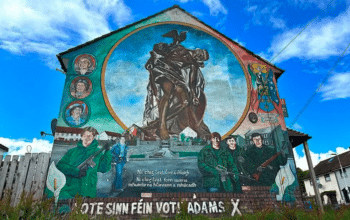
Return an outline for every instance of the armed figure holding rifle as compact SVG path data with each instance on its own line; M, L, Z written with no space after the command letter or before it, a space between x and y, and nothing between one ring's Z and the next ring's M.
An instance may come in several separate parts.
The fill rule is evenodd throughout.
M245 180L243 185L256 185L271 186L275 181L276 175L279 170L281 165L286 165L286 158L281 152L277 152L275 148L271 148L264 144L263 143L263 137L260 133L255 133L251 135L252 142L253 140L254 145L249 148L245 153L244 167L247 172L250 176L250 177L255 179L256 181Z
M92 198L96 197L97 187L97 172L101 172L104 173L109 171L111 167L112 156L108 145L106 145L101 149L98 148L98 142L94 139L98 134L97 130L92 127L83 128L81 140L77 143L77 147L70 149L61 159L56 166L66 177L66 185L62 189L60 193L59 199L66 199L73 198L77 194L83 196Z
M241 192L238 169L234 163L232 156L225 148L220 148L221 137L219 133L215 132L210 134L211 140L211 144L203 148L200 152L198 158L198 168L202 175L203 185L208 192Z

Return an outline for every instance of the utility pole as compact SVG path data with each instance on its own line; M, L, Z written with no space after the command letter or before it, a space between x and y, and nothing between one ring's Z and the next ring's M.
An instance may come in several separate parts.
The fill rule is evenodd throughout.
M317 204L318 204L322 213L324 213L323 205L322 202L319 191L316 179L315 170L314 172L313 164L311 158L307 141L306 141L303 143L306 157L308 163L309 169L311 176L311 181L312 181L315 194Z

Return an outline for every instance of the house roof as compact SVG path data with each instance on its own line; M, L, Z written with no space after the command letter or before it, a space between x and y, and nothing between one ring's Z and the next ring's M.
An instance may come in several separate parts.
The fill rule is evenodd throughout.
M69 127L65 127L57 126L56 129L56 133L66 133L77 134L81 134L83 130L82 128ZM113 132L107 131L104 132L109 136L118 137L122 136L121 135L121 134Z
M215 32L221 35L244 50L251 55L260 60L272 66L281 72L275 72L276 80L283 74L284 70L278 67L261 57L255 54L238 43L229 38L203 22L196 17L191 14L183 9L178 6L180 5L175 5L171 7L159 12L155 14L123 27L109 33L101 36L85 43L72 48L58 54L57 57L61 65L61 68L66 72L67 72L67 68L63 61L62 56L66 54L84 47L117 33L123 30L143 22L171 10L178 9L182 11L194 19L201 23Z
M5 150L3 151L8 152L8 148L5 146L1 144L0 145L0 149Z
M113 132L107 131L104 132L109 136L116 137L121 137L121 135L122 134Z
M290 141L293 147L294 148L299 145L312 138L312 137L307 134L301 132L288 128L287 129Z
M56 128L56 132L54 133L67 133L78 134L82 134L80 133L84 130L81 128L69 127L65 127L57 126Z
M338 170L340 170L340 166L339 162L340 159L341 164L343 168L350 166L350 151L347 151L343 153L338 155L339 156L339 160L337 156L333 156L333 157L327 159L320 162L314 167L315 175L317 176ZM310 179L310 174L309 174L304 178L306 179Z

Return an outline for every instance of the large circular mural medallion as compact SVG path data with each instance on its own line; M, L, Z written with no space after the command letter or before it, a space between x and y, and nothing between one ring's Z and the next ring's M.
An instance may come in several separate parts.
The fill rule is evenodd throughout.
M202 29L182 23L169 22L151 25L135 30L117 42L110 51L103 64L101 85L106 104L111 114L118 123L125 129L135 125L142 128L149 135L157 136L165 139L172 134L178 134L189 127L201 137L205 137L212 132L218 132L224 136L235 131L242 122L247 113L249 105L249 83L248 76L239 60L232 49L227 46L224 42Z

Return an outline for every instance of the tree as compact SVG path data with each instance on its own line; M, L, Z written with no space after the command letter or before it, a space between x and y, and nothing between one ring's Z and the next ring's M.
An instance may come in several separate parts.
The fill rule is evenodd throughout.
M181 142L185 142L185 139L186 137L184 133L180 134L180 136Z
M308 175L309 171L308 170L306 171L301 170L303 169L297 168L296 167L297 173L298 181L300 188L302 194L306 193L306 190L304 182L305 177Z

